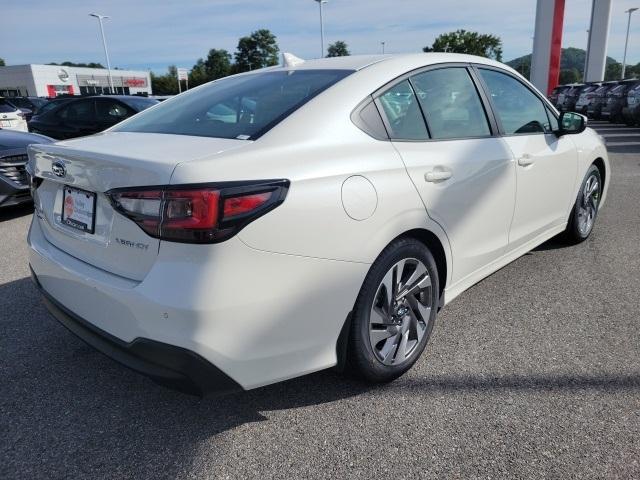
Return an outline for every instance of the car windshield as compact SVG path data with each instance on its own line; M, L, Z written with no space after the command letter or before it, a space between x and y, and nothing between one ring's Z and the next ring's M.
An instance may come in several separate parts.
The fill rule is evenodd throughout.
M155 108L144 112L115 127L113 131L160 133L238 139L254 139L263 134L312 98L351 73L351 70L301 70L297 71L272 71L225 78L184 93L162 103Z

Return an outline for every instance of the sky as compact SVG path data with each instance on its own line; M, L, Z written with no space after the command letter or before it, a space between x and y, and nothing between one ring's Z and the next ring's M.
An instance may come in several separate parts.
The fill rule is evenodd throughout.
M234 53L238 38L260 28L268 28L276 35L281 52L290 52L301 58L316 58L320 56L319 5L313 0L61 0L0 0L2 24L0 31L0 56L8 64L46 63L68 61L105 63L97 20L87 15L92 12L112 16L104 23L112 67L165 71L168 65L190 68L199 57L205 57L210 48L222 48ZM530 52L534 28L536 0L329 0L323 7L326 45L337 40L346 41L352 54L380 53L384 41L386 53L418 52L442 33L462 28L497 35L502 38L504 62ZM592 0L566 0L563 40L563 47L586 48ZM640 0L613 0L608 55L622 61L627 21L626 9L640 6ZM627 64L640 63L640 10L632 15Z

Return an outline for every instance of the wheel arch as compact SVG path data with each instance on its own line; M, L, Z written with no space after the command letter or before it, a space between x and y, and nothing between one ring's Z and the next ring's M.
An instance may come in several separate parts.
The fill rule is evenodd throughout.
M383 252L389 245L400 238L412 238L421 242L429 249L434 258L438 272L439 287L440 309L443 305L445 288L448 279L447 275L450 274L450 268L444 244L435 232L424 228L413 228L402 233L396 236L392 239L380 250L379 254ZM342 328L339 334L336 345L337 361L336 370L340 372L344 371L347 352L347 345L350 328L353 309L347 315Z

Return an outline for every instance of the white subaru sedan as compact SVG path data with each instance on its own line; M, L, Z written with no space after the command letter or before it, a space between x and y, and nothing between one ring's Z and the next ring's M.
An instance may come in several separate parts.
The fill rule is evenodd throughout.
M469 287L550 238L562 233L570 243L588 238L606 195L610 174L606 148L579 113L560 113L513 69L492 60L464 55L434 53L385 56L356 56L304 61L285 55L284 65L225 78L196 88L149 109L98 135L28 149L35 213L29 235L31 273L50 311L63 325L97 349L164 384L202 394L253 388L335 366L371 382L388 382L403 374L418 360L429 339L439 310Z

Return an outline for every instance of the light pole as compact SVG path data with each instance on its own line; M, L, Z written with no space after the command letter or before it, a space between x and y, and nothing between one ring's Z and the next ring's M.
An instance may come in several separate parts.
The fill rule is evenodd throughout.
M585 59L583 71L583 82L587 81L586 80L586 72L587 68L589 51L589 40L590 30L588 29L586 30L587 36L587 46L585 50Z
M320 21L320 25L321 47L321 54L320 58L323 58L325 56L324 51L324 37L323 16L323 10L322 5L328 1L329 0L313 0L316 1L319 5Z
M114 93L113 83L111 73L110 62L107 47L104 31L103 23L103 19L109 19L109 16L102 15L91 13L89 15L98 19L100 28L103 45L107 64L108 76L110 93Z
M621 79L624 79L625 75L626 63L626 58L629 35L630 27L631 14L635 11L639 9L637 8L631 8L624 12L629 14L628 15L628 21L626 35L624 53L623 58L621 75Z
M382 50L382 54L385 54L385 42L383 41L381 42Z

